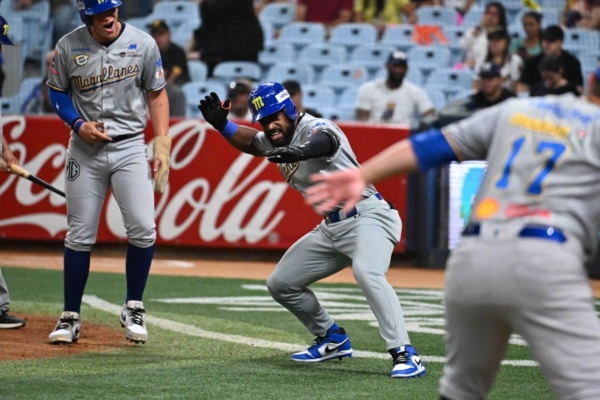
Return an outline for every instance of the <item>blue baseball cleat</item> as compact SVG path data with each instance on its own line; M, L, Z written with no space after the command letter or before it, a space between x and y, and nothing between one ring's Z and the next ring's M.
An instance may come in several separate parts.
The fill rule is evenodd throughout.
M304 351L296 353L291 356L291 360L299 362L320 362L336 358L341 359L344 357L352 357L352 349L350 341L344 329L335 325L328 330L325 336L317 336L313 345Z
M425 375L425 368L420 357L411 345L406 345L387 351L392 355L393 361L393 368L391 372L391 378L413 378L420 377Z

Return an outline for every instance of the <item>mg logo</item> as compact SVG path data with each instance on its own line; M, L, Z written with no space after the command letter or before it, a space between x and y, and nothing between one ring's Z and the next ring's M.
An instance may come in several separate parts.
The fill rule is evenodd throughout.
M73 159L69 159L67 162L66 167L66 179L69 181L74 181L80 174L80 167L78 163Z
M257 111L263 107L264 107L264 103L262 98L260 95L252 100L252 103L254 107Z

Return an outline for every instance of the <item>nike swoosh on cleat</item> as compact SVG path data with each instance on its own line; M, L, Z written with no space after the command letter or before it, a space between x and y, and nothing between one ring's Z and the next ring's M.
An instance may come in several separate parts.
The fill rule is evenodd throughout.
M331 347L328 345L327 346L324 350L326 354L328 354L336 350L343 345L348 341L348 338L346 338L343 342L339 343L336 344Z

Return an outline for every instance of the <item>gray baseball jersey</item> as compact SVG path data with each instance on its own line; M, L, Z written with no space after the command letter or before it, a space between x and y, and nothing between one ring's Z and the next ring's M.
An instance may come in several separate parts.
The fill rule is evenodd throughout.
M79 115L86 121L104 121L108 135L112 137L143 132L147 123L145 91L158 91L165 87L165 79L159 50L153 38L142 31L123 22L123 29L120 35L110 46L106 47L96 41L84 25L60 39L56 46L54 58L48 74L47 86L60 91L70 91L72 100Z
M310 175L325 171L332 171L342 169L359 168L358 163L347 138L338 126L329 120L314 117L308 114L304 114L297 126L292 139L290 146L305 144L309 139L311 134L321 129L327 128L336 134L340 143L339 147L335 154L328 157L315 158L295 163L276 164L280 171L288 183L295 189L301 192L303 196L306 189L313 184L310 181ZM261 152L265 153L274 149L264 132L259 132L255 137L255 145ZM372 185L368 185L363 194L363 198L367 198L373 195L376 191ZM336 211L342 208L338 206L331 211Z

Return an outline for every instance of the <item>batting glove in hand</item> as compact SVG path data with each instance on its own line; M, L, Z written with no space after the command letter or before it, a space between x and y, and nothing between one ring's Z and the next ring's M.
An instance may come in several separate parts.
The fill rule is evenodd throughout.
M305 145L301 145L296 147L280 147L268 152L265 154L268 159L268 161L276 163L293 163L309 159L308 149Z
M201 112L205 120L217 130L220 131L226 127L228 113L231 106L231 101L227 98L222 104L219 97L215 92L211 92L210 95L201 100L198 108Z

